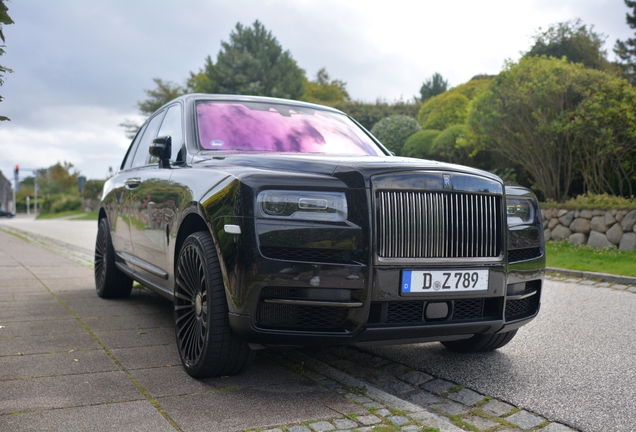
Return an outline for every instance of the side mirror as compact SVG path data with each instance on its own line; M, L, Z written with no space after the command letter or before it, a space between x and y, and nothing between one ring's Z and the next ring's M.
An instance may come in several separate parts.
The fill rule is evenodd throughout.
M171 136L164 136L155 138L149 148L149 153L153 156L159 158L159 168L170 168L169 160L172 152L171 145Z

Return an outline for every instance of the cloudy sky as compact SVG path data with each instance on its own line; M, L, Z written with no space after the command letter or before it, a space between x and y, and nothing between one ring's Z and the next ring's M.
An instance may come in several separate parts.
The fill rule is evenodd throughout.
M129 142L119 124L126 119L140 120L135 103L145 97L144 90L152 88L154 76L182 84L190 72L201 68L207 55L216 58L222 40L227 40L237 21L249 26L258 18L312 79L322 66L335 78L345 81L352 98L366 101L408 99L419 93L422 82L436 72L440 72L453 87L480 73L497 74L507 59L515 61L531 46L531 37L540 27L577 18L607 36L605 48L611 54L615 41L634 36L624 20L627 9L622 0L448 0L444 1L304 0L180 0L11 0L6 3L15 25L5 26L6 54L0 58L0 64L12 68L0 90L5 99L0 105L0 113L13 121L0 123L0 170L10 179L17 163L23 168L49 167L59 161L70 161L80 173L90 178L106 178L109 167L118 168Z

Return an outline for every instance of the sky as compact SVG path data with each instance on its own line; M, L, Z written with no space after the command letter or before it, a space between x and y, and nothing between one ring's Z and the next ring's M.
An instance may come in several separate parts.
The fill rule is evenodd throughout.
M191 71L199 71L208 55L214 59L238 21L247 26L259 19L312 80L323 66L333 78L344 81L352 99L371 102L380 99L390 102L414 98L425 80L438 71L454 87L479 74L498 74L507 60L516 61L531 47L533 35L553 24L579 18L607 37L605 47L612 61L615 41L635 36L624 20L628 9L622 0L447 0L443 1L307 0L179 0L5 0L15 24L4 27L6 51L0 62L15 72L6 75L0 93L5 99L0 105L0 114L10 117L11 122L0 122L0 171L11 180L15 164L21 166L21 179L32 169L44 168L63 161L71 162L79 173L90 179L105 179L111 166L116 172L130 142L120 124L127 119L142 122L136 103L145 98L144 90L154 88L153 77L183 84Z

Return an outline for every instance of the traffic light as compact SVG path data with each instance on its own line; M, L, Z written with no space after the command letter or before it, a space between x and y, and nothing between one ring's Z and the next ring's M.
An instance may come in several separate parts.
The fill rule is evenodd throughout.
M19 177L19 165L16 164L15 166L14 173L14 177L15 185L14 189L16 192L20 190Z

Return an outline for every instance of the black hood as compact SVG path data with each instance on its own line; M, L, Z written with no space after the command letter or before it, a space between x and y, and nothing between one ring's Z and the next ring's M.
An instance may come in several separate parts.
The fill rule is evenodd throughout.
M337 177L344 181L350 187L369 187L371 177L376 175L392 173L422 171L431 171L468 174L474 176L483 177L501 184L501 179L491 173L464 166L420 159L389 156L354 156L334 155L262 153L225 153L206 151L198 154L195 159L195 164L224 169L231 171L233 167L249 167L254 169L303 174L304 173Z

